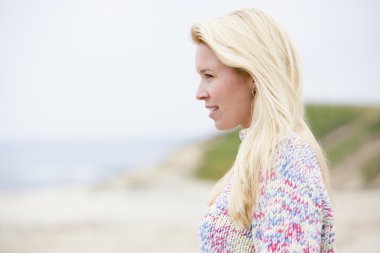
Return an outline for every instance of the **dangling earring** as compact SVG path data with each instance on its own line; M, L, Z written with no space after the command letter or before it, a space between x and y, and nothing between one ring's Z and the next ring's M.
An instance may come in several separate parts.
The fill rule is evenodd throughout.
M254 79L252 82L254 86L252 90L251 91L252 97L255 97L256 92L255 81Z

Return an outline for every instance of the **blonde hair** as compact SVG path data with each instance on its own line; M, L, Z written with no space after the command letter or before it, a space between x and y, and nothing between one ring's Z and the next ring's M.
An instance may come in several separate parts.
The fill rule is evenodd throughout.
M301 95L300 63L296 51L284 29L269 15L257 9L250 8L236 11L224 16L207 21L194 24L191 29L192 40L196 43L203 43L209 46L220 60L226 65L248 73L254 80L256 87L256 92L252 104L252 123L243 142L241 144L234 165L215 186L211 193L209 202L210 206L231 179L233 185L229 198L229 210L231 218L238 227L245 228L251 224L253 212L258 194L259 175L265 173L274 166L274 156L276 145L295 132L308 142L315 153L321 169L323 178L328 188L328 171L323 152L304 119L303 101Z

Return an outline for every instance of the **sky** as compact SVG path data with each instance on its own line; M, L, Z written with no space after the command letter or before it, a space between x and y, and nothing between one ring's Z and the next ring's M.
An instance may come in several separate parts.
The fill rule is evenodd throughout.
M199 80L194 67L195 47L190 38L189 29L194 22L220 16L243 7L257 7L269 13L285 27L293 41L301 58L303 78L303 94L306 102L319 103L380 105L380 78L378 74L380 67L380 18L378 14L380 3L374 0L320 1L286 0L236 1L218 0L206 1L92 0L33 0L0 0L0 139L13 140L154 138L158 137L191 138L217 132L202 102L196 101L195 94Z

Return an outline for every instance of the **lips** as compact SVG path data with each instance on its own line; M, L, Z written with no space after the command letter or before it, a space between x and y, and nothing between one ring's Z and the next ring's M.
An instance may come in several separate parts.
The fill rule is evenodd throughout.
M206 105L206 107L210 112L215 111L220 107L216 106Z
M209 116L210 118L214 118L217 111L218 111L219 107L217 106L206 106L206 107L209 111L210 112Z

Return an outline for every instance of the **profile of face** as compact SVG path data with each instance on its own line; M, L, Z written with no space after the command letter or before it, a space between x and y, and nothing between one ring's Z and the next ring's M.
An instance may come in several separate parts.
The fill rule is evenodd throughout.
M251 106L253 98L252 91L255 87L252 77L248 74L228 66L221 62L208 45L201 43L197 45L195 62L197 71L200 76L200 83L196 94L196 98L205 102L205 106L210 112L209 117L213 119L215 123L215 127L220 130L229 130L239 126L246 128L250 126L251 122Z

